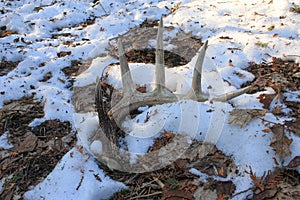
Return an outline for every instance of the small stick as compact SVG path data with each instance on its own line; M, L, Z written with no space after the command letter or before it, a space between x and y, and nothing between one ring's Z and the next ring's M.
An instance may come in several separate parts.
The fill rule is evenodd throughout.
M130 200L142 198L148 197L160 194L163 194L161 193L163 192L160 191L156 192L149 194L137 196L130 198Z

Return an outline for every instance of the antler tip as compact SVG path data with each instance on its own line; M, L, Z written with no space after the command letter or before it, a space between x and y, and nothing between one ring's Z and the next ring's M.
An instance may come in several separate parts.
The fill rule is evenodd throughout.
M163 16L161 16L160 19L159 25L162 29L163 25Z

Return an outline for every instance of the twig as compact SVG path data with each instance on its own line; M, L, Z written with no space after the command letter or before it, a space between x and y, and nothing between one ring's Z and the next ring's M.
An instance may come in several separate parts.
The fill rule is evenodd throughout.
M158 195L163 193L161 191L157 191L159 192L155 192L150 194L143 195L132 197L131 196L130 200L142 198L153 196Z
M162 188L164 188L164 184L157 178L152 179Z
M237 196L250 190L252 190L256 188L254 187L250 187L250 188L243 190L231 196L233 197Z
M84 176L83 174L78 185L76 188L76 190L80 190L78 189L80 188L84 178Z

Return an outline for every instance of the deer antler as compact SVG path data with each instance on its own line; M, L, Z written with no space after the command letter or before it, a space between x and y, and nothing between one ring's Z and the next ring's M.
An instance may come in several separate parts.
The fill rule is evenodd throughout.
M118 40L118 50L120 62L121 74L124 94L122 99L107 112L108 116L114 119L116 123L120 123L130 112L142 106L149 105L153 105L166 103L175 102L182 99L189 99L201 102L211 99L217 101L226 101L232 99L245 93L252 87L250 86L243 88L221 95L211 98L206 94L203 93L201 89L202 67L208 43L207 40L204 44L199 50L192 81L192 85L190 89L187 94L181 95L175 95L169 90L165 87L165 68L164 63L163 40L163 23L161 18L158 29L157 40L156 56L155 79L155 83L153 91L146 93L142 93L138 92L135 88L127 61L125 55L122 43L120 37Z

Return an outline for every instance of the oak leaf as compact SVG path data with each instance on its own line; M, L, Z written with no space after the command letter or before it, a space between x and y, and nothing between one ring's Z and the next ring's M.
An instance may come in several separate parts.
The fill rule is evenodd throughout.
M261 117L265 115L266 114L266 110L260 109L235 109L231 111L230 114L228 121L229 124L235 124L240 125L241 128L245 126L253 119Z
M284 126L282 125L277 124L270 128L272 129L273 135L272 140L270 146L274 148L275 151L279 156L281 160L286 157L290 156L291 154L289 147L293 140L288 138L285 134L284 131Z

